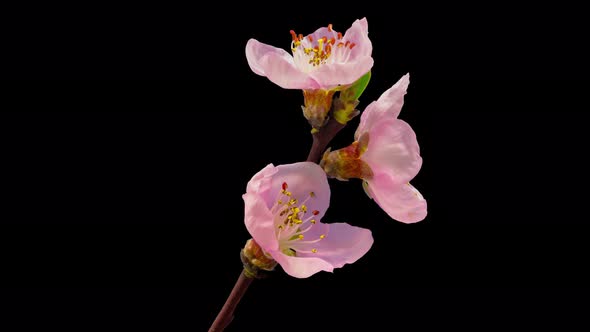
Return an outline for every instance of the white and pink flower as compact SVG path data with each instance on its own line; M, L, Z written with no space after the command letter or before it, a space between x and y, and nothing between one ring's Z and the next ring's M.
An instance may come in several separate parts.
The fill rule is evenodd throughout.
M371 69L373 65L371 41L368 37L368 21L364 18L354 22L344 35L333 29L331 24L327 27L323 27L308 35L297 34L292 30L291 55L283 49L274 47L260 42L254 39L248 41L246 47L246 55L248 63L253 72L259 75L264 76L282 88L303 90L305 102L303 109L304 114L314 129L319 129L325 124L327 115L330 110L334 93L339 90L354 83Z
M359 126L355 133L355 142L348 147L334 151L326 151L322 160L321 165L329 176L344 180L351 178L360 178L364 180L365 188L367 192L388 215L401 222L410 223L423 220L427 213L427 206L426 201L416 188L409 183L418 173L422 164L419 146L414 132L409 124L397 118L401 110L409 82L409 74L406 74L377 100L371 103L362 114Z
M276 166L270 164L260 171L249 181L246 192L243 196L245 204L245 223L249 233L266 254L280 264L286 273L297 278L306 278L320 271L332 272L334 268L338 268L348 263L353 263L364 255L372 246L373 238L369 230L342 223L325 224L320 221L328 207L330 199L330 190L325 172L317 164L308 162Z
M319 89L329 90L338 86L352 84L371 69L373 65L371 41L368 37L368 27L366 18L354 22L344 35L333 29L331 24L326 27L319 28L314 33L304 36L291 31L292 38L291 47L292 55L283 49L274 47L260 42L254 39L248 41L246 47L246 54L249 67L258 75L265 76L270 80L283 88L308 90Z

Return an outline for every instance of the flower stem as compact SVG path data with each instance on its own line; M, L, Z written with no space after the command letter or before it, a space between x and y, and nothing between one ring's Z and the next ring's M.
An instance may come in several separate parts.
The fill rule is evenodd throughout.
M211 326L208 332L219 332L224 330L229 324L232 320L234 311L237 305L254 279L246 276L245 271L242 271L236 283L224 305Z
M321 128L319 132L312 134L313 138L312 146L308 155L307 160L316 163L320 161L321 157L327 146L330 142L335 136L345 125L341 124L332 117L325 126Z

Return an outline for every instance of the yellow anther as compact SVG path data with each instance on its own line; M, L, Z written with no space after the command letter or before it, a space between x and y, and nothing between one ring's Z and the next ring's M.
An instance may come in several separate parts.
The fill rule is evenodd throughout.
M301 205L301 211L305 212L303 213L307 212L307 206L305 205Z
M294 207L293 209L292 207L292 211L294 214L298 214L301 210L297 207Z
M277 203L277 204L282 205L283 203L283 201L282 200L278 200Z
M320 239L324 239L326 236L327 235L324 234L320 235Z
M298 238L299 240L303 240L304 239L304 235L300 234L299 233Z
M278 228L279 229L283 229L283 225L279 225Z
M317 253L317 248L316 250L315 248L310 251L313 253Z
M293 199L289 200L288 206L289 205L293 205L297 203L297 199Z
M311 198L312 196L312 198L315 197L315 193L314 192L310 192L309 194Z
M316 224L316 220L315 219L311 219L310 221L312 224Z

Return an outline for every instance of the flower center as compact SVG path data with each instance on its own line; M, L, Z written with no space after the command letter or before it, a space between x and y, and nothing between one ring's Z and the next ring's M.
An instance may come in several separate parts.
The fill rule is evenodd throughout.
M353 42L344 40L342 34L332 29L332 25L329 23L327 35L315 40L311 34L305 37L301 34L297 35L293 30L290 31L292 38L291 48L296 65L301 69L307 72L311 71L323 64L330 63L343 63L348 61L352 49L357 45Z
M319 227L315 218L319 213L317 210L309 211L305 203L314 198L315 196L314 192L310 192L303 202L299 203L298 199L294 197L292 193L287 190L288 186L286 182L282 184L282 187L277 200L271 210L274 216L275 231L279 244L279 250L288 255L294 256L298 253L317 253L317 249L312 246L326 237L326 234L321 234L318 239L308 240L304 234L310 231L314 227Z

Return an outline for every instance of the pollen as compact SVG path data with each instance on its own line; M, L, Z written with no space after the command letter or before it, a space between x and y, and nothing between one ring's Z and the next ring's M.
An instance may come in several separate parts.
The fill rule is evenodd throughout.
M304 235L300 234L299 233L298 238L299 240L303 240L304 239Z
M315 248L310 251L313 253L317 253L317 248L316 250Z
M310 222L312 224L316 224L316 220L315 219L311 219Z
M324 234L320 235L320 239L324 239L326 236L327 235Z

